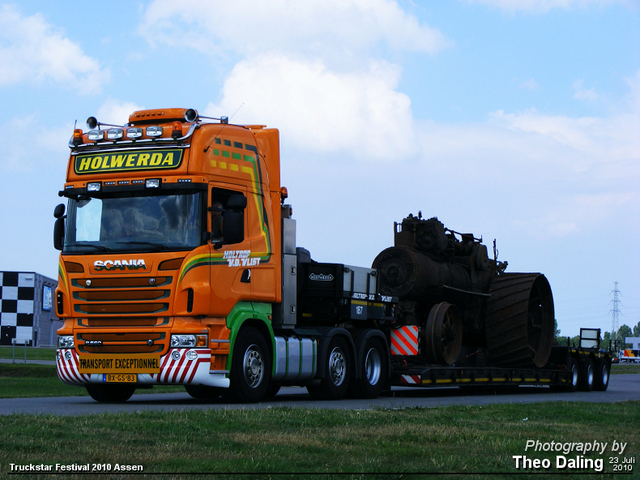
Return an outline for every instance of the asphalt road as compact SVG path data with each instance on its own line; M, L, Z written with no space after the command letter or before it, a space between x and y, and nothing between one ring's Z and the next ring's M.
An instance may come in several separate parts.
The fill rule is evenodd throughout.
M243 405L226 403L222 400L205 400L193 399L186 393L170 393L136 394L125 404L105 404L97 403L88 396L76 397L51 397L8 399L0 399L0 415L21 414L85 415L104 413L150 411L175 411L191 409L242 409L287 407L294 408L372 409L377 408L398 409L412 407L434 407L450 405L483 405L504 403L517 404L558 401L608 403L640 399L640 375L635 374L611 375L608 391L604 392L587 392L561 393L551 392L547 387L525 387L505 389L496 392L463 390L458 388L424 389L394 388L391 393L374 400L315 401L307 394L306 389L296 387L284 388L271 400L257 404Z

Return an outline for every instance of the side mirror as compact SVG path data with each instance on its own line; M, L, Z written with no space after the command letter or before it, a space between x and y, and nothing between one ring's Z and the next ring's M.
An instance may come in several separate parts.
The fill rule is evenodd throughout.
M53 237L54 248L58 250L62 250L64 242L65 216L64 217L65 209L65 204L60 204L55 207L54 212L54 216L56 219L54 226Z
M56 219L54 226L53 238L54 248L58 250L62 250L64 241L65 218L60 218Z
M62 217L64 215L65 211L65 206L64 204L60 204L56 206L54 210L54 217L58 219Z

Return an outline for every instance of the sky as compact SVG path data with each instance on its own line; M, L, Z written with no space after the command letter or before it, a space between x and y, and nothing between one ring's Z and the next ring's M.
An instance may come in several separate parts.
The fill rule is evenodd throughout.
M297 241L318 261L369 267L378 253L393 244L393 227L410 213L439 218L451 230L476 234L490 247L496 238L500 260L509 262L508 272L543 272L549 280L554 294L556 318L562 335L578 335L580 326L611 330L615 281L619 292L619 323L634 327L640 318L640 0L305 0L117 1L96 3L67 0L0 2L0 223L0 271L33 271L57 279L58 252L52 246L53 212L65 180L68 144L75 124L84 129L88 116L105 123L124 124L132 111L148 108L196 108L203 116L229 116L233 124L263 124L280 130L282 175L297 222Z

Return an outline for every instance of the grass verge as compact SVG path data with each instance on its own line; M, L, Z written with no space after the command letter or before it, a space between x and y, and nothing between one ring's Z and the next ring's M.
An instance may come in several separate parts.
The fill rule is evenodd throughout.
M640 364L612 364L611 373L612 375L619 374L640 374Z
M56 349L53 347L26 347L26 356L27 360L46 360L55 361L56 357ZM13 346L0 346L0 358L7 359L15 358L16 363L24 362L25 354L25 347L19 345L14 348Z
M517 473L522 478L563 472L562 478L630 478L614 474L610 458L637 458L638 452L637 426L640 422L640 402L601 404L554 402L545 404L495 405L478 407L458 406L423 409L348 411L341 410L275 409L220 410L167 412L144 412L70 417L13 415L0 417L0 473L10 473L10 465L49 465L55 473L55 465L100 465L112 473L106 478L118 478L114 465L141 465L146 478L229 478L290 478L313 474L312 478L404 478L425 478L418 474L471 478L500 478ZM526 450L527 440L545 443L607 443L604 453L549 452ZM558 455L602 461L602 473L597 467L575 470L555 469ZM517 470L514 457L523 455L531 459L550 459L551 468ZM614 443L627 444L623 456L612 450ZM633 464L632 479L637 473L638 464Z

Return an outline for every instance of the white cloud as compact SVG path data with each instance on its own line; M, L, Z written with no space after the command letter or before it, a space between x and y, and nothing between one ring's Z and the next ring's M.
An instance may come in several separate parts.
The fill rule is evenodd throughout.
M533 79L529 79L529 80L522 82L519 86L519 88L529 90L536 91L534 90L539 90L539 84Z
M132 102L126 102L110 98L109 98L99 107L95 116L99 122L104 123L118 125L123 125L129 121L129 115L138 110L142 110L143 108Z
M419 134L424 145L439 145L423 148L429 159L445 159L446 164L437 171L438 177L445 178L455 175L461 192L468 186L470 191L480 185L491 186L484 196L497 200L495 204L504 211L514 227L525 230L529 236L541 239L562 237L571 234L588 232L595 225L605 223L616 211L632 208L640 198L640 137L636 134L640 127L640 114L631 112L620 113L607 118L594 117L574 118L556 115L545 115L534 110L518 113L493 112L487 124L465 125L431 126L427 135L424 128ZM503 199L518 198L517 204L512 205Z
M632 7L637 6L637 0L465 0L471 3L477 3L506 10L511 12L520 11L546 12L555 8L567 9L576 8L581 8L591 6L603 6L615 4L623 4Z
M609 159L614 160L640 159L640 141L636 133L640 128L640 115L630 112L618 114L608 118L592 117L573 118L565 116L540 114L534 109L522 113L514 114L505 114L502 110L492 113L491 120L509 130L536 133L547 139L552 139L559 144L580 153L582 159L589 161L605 162Z
M83 94L99 92L103 85L109 78L109 70L102 69L96 60L84 54L80 46L66 38L38 14L28 17L22 16L16 8L10 5L1 5L0 10L0 86L12 85L25 81L33 81L37 83L50 80L73 87Z
M451 45L441 32L422 23L414 16L404 11L395 0L311 0L302 2L295 0L212 2L155 0L146 9L139 31L150 43L193 48L220 58L233 58L235 65L225 79L221 98L206 109L211 116L231 115L242 105L240 112L231 121L242 123L260 122L278 126L289 145L322 152L344 152L359 158L396 158L414 152L411 104L408 96L398 91L401 67L382 59L388 52L410 51L434 54Z
M181 47L188 46L207 53L252 55L265 52L280 52L288 55L303 54L343 63L356 61L364 52L383 44L395 50L428 52L434 54L451 44L438 30L419 23L417 19L400 8L395 0L276 0L265 2L242 0L216 2L155 0L147 8L139 31L151 44L162 43Z
M598 98L597 94L594 86L590 89L583 88L584 80L577 80L572 85L575 92L573 98L580 100L594 100Z
M640 114L640 70L638 70L634 76L626 80L630 90L627 103L630 107L631 111L637 114Z
M339 73L329 70L323 62L295 60L280 55L264 55L239 62L225 81L222 98L218 105L210 104L205 113L212 116L230 115L243 105L237 116L231 120L235 123L255 122L257 118L271 126L276 126L286 133L284 139L287 143L306 151L325 152L347 151L354 157L394 160L412 152L414 148L411 106L409 98L396 90L400 76L400 68L383 61L372 61L367 71L355 73Z
M10 119L4 124L0 126L0 142L3 146L3 154L0 158L0 173L20 174L38 172L57 166L63 171L64 163L69 152L68 145L73 129L72 125L53 128L42 123L38 116L33 114Z

